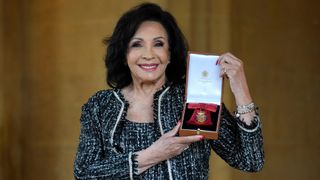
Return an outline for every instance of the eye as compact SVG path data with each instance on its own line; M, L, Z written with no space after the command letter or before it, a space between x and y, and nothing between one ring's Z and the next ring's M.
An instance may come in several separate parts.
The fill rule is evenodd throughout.
M137 47L141 47L142 46L140 42L134 42L129 46L133 48Z
M164 45L165 44L161 41L158 41L155 43L155 47L163 47Z

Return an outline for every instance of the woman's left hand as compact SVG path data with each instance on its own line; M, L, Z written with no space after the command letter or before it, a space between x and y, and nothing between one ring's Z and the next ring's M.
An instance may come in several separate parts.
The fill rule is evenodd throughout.
M220 76L225 76L229 79L230 87L235 97L235 98L237 105L243 105L251 103L252 101L246 79L242 61L230 53L224 53L226 54L222 54L219 58L218 61L220 64L221 72Z
M252 100L247 83L243 66L243 62L239 59L230 53L225 53L220 56L218 60L220 64L221 72L220 76L225 76L229 79L230 87L234 95L237 106L246 105L251 104ZM250 125L252 121L255 114L255 112L250 112L252 113L242 114L239 118L246 123L248 125Z

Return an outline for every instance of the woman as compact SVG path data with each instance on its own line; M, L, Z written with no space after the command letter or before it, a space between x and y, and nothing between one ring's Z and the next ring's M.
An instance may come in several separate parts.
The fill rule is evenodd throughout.
M88 102L82 108L80 141L74 167L74 174L76 179L208 179L209 158L211 147L230 165L241 170L253 172L261 169L264 162L261 131L259 123L259 118L249 93L241 61L228 52L220 56L221 75L227 76L237 104L237 117L233 117L224 106L223 109L218 140L206 140L200 135L181 137L177 136L178 131L181 124L179 121L183 107L187 46L184 37L171 14L163 10L155 4L145 3L132 9L123 15L118 22L112 35L106 42L108 46L105 61L108 70L107 82L113 89L100 91L90 98Z

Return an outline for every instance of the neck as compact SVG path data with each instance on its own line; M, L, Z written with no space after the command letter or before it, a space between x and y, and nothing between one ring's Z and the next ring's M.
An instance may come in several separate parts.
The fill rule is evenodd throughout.
M160 89L165 83L165 79L161 80L159 80L155 82L147 82L149 83L133 81L132 85L130 85L128 90L135 94L145 95L146 97L152 95Z

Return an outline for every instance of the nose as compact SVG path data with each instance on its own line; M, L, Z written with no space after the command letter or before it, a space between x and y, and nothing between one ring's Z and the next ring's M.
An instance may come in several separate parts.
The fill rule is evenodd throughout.
M155 58L154 52L153 52L152 48L146 48L144 52L143 53L142 57L144 58L142 59L149 60L153 60L151 59Z

